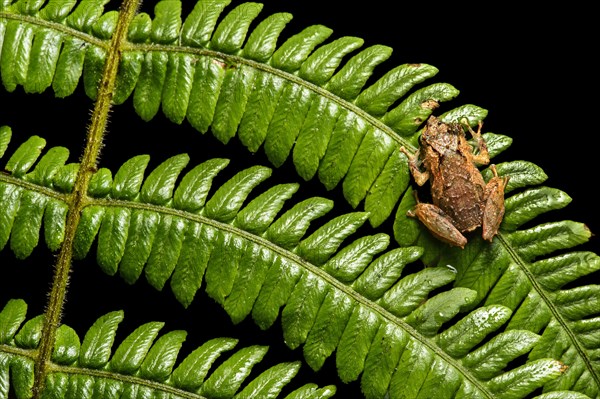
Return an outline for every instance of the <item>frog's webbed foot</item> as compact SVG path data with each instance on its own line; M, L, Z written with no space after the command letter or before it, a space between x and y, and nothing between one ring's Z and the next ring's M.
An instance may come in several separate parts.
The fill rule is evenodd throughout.
M422 203L417 203L414 209L408 212L407 215L413 217L417 217L434 236L440 240L454 246L462 248L466 245L467 240L454 225L452 220L438 207L432 204Z
M408 159L409 168L414 179L416 183L420 186L424 185L429 178L429 173L427 170L423 171L420 170L420 148L418 148L416 152L412 155L404 146L400 147L400 151L406 155Z
M482 121L479 121L478 126L478 130L476 131L473 130L466 120L463 121L470 133L472 137L476 140L478 153L473 155L473 162L477 165L487 165L490 161L488 149L486 144L481 134L483 123Z
M491 242L493 238L497 233L505 212L504 201L504 190L509 180L509 176L499 177L495 165L491 164L490 168L495 176L486 184L484 196L485 200L483 213L482 228L482 235L484 239Z

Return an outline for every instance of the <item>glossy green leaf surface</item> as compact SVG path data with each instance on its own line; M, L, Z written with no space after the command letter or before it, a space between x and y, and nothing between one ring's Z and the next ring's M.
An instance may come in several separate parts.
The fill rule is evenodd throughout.
M178 355L186 338L186 331L171 331L159 336L159 331L164 323L150 322L138 327L113 348L119 323L123 320L123 312L115 311L101 317L90 327L81 343L77 333L68 325L59 326L52 358L52 371L48 374L43 394L43 398L111 398L168 397L176 391L178 397L194 398L251 397L277 398L282 390L299 371L299 363L282 363L272 366L255 377L248 378L253 367L263 367L259 364L266 352L266 347L252 347L242 348L230 354L226 360L214 370L213 364L221 354L235 348L236 340L224 338L216 338L205 343L178 361ZM0 312L0 396L6 399L9 391L18 398L31 398L34 382L34 359L37 353L43 319L41 315L26 321L27 304L23 300L10 300ZM298 390L317 391L315 384L308 384ZM329 393L328 397L336 391L334 386L320 388Z
M184 306L188 306L204 283L207 294L220 304L236 324L251 315L265 329L281 314L284 338L290 348L302 347L307 363L317 371L329 357L335 354L339 375L346 382L360 378L365 392L393 392L406 376L393 371L412 364L412 350L422 354L450 376L457 388L467 383L462 368L485 380L502 375L509 361L531 350L540 337L527 331L531 325L517 325L508 308L490 304L486 312L480 308L462 317L458 315L473 306L478 297L475 290L449 286L461 274L449 267L433 267L403 275L403 269L424 254L420 247L389 248L389 236L380 234L349 239L367 220L367 213L354 212L319 221L332 207L331 202L322 198L306 199L282 211L299 187L294 184L280 184L266 189L250 201L246 200L272 173L267 167L252 167L234 174L219 187L211 188L212 180L223 170L226 160L209 160L186 172L188 157L184 155L169 158L146 174L149 156L136 156L125 162L114 176L102 168L95 173L90 206L85 206L75 238L76 257L85 257L95 245L98 265L109 275L119 274L130 283L143 275L152 286L161 290L170 279L171 290ZM123 315L114 312L98 320L82 342L79 362L90 367L104 367L123 375L159 376L162 382L171 372L184 387L200 387L186 377L195 360L176 368L174 355L181 346L186 334L174 332L158 338L162 323L147 323L128 335L111 356L115 331ZM21 190L19 211L15 214L11 237L17 234L25 248L31 248L43 228L64 229L65 217L58 212L57 217L34 224L21 222L44 210L46 201L61 204L61 193L49 196L33 189ZM385 362L397 362L396 366L381 370L371 363L383 355L375 343L390 340L405 343ZM239 390L241 383L222 385L232 379L226 370L208 379L201 392L215 394L222 389ZM505 352L499 360L487 361L488 351L499 350L493 343L506 335L503 342L511 342L511 335L531 343ZM541 246L530 244L529 232L514 231L512 240L525 257L538 256ZM40 162L28 176L43 176L52 156L61 150L48 149L49 155L41 156L34 145L31 150ZM240 393L242 397L258 390L274 396L281 386L258 382ZM554 223L542 230L550 242L567 242L552 238L570 224ZM265 354L257 349L232 362L249 367ZM563 308L574 315L584 310L564 295ZM429 375L440 376L436 374L411 374L408 380L430 385ZM53 179L34 178L36 186L52 189ZM30 338L20 338L31 346L36 345L38 330L31 328ZM20 177L14 175L3 183L7 189L14 187ZM74 343L61 359L73 361L78 356L66 355L80 346ZM461 321L446 330L441 327L457 316ZM63 156L55 168L57 174L67 166ZM595 291L580 292L575 297L594 298ZM490 334L496 339L473 352ZM199 350L189 359L204 358L209 354ZM287 380L285 366L273 374ZM487 385L481 380L473 389L487 391ZM508 322L512 329L507 333L498 332ZM26 251L17 247L14 252L26 257ZM311 222L318 225L307 235ZM531 384L546 382L547 377Z
M127 33L130 42L122 54L113 103L122 104L132 95L135 109L142 119L151 120L161 108L170 121L180 124L185 120L203 133L209 130L225 144L237 134L252 153L262 147L273 164L279 166L291 157L299 174L307 179L314 177L319 163L323 164L317 176L330 189L343 180L346 198L354 208L364 201L364 206L371 214L370 223L376 227L389 218L408 184L406 179L396 179L391 189L377 190L378 180L385 179L385 165L390 164L392 152L401 145L414 145L414 135L437 103L453 98L458 92L448 84L433 84L407 96L408 92L436 74L438 69L424 64L408 64L397 67L369 86L365 87L375 68L390 56L391 48L377 45L360 50L364 40L350 36L327 41L332 32L329 28L315 24L295 34L284 33L291 16L285 12L259 17L263 5L251 2L228 6L229 1L198 1L189 15L182 15L181 1L163 0L154 4L153 15L141 13L133 18ZM107 1L70 1L49 4L41 10L29 6L6 7L2 12L7 21L0 58L0 74L6 88L11 91L21 84L29 92L42 92L51 86L59 98L72 94L81 78L89 96L95 100L110 39L116 27L118 12L104 10ZM324 109L331 117L328 123L332 128L354 130L354 138L343 142L332 130L333 136L310 133L315 122L321 123ZM307 152L305 146L309 137L320 142L320 150ZM366 204L374 201L387 204L380 211ZM34 21L18 22L21 14L35 17ZM359 146L365 130L372 142ZM156 49L147 52L147 45L157 45Z
M528 161L497 161L498 175L507 177L506 212L498 234L490 244L479 237L480 229L468 234L468 246L462 251L435 240L418 221L406 215L417 203L406 157L399 147L416 152L423 123L460 93L449 83L430 81L439 70L427 64L403 64L374 77L374 71L392 55L389 46L364 45L362 38L351 36L334 37L330 28L315 25L287 33L290 13L261 14L263 4L251 2L232 4L227 0L199 0L190 5L179 0L158 0L144 12L134 7L130 16L105 0L4 0L0 2L0 76L6 92L43 93L51 87L57 97L71 96L80 86L91 99L113 106L132 106L143 121L151 121L161 111L170 122L212 134L224 145L237 139L251 152L263 151L276 168L291 162L302 179L318 178L326 189L339 191L352 209L331 214L333 202L324 197L293 199L304 188L296 180L270 184L271 169L260 164L226 171L229 159L211 158L187 170L190 156L180 153L151 168L149 155L134 155L113 171L84 161L69 163L70 150L59 145L45 150L46 140L37 135L13 145L11 128L0 127L0 249L11 250L17 259L26 259L45 244L67 271L73 260L94 259L104 274L118 276L131 285L142 278L158 291L167 287L182 305L189 309L200 292L218 303L236 325L251 316L263 330L280 321L285 344L300 351L313 371L333 361L342 382L359 381L364 397L479 398L563 398L600 397L598 340L600 293L597 284L584 280L600 269L599 257L592 252L573 250L590 239L591 231L579 221L539 221L535 218L568 205L572 198L560 190L542 185L548 177L540 167ZM283 363L261 372L253 371L268 350L262 345L248 346L218 364L217 358L235 345L236 339L223 338L207 342L177 363L187 333L178 329L161 334L162 322L150 321L116 339L123 313L116 311L99 318L80 341L76 330L39 316L27 320L25 303L15 298L0 313L0 397L29 397L43 386L43 397L91 398L186 397L278 397L298 370L298 361ZM485 109L469 104L443 110L438 117L445 122L464 120L473 128L488 115ZM510 136L484 132L491 157L497 157L513 143ZM335 390L310 384L288 393L287 398L330 397ZM106 122L110 106L91 124ZM380 231L393 222L393 239ZM490 167L481 171L487 181L494 175ZM38 358L42 349L49 359Z

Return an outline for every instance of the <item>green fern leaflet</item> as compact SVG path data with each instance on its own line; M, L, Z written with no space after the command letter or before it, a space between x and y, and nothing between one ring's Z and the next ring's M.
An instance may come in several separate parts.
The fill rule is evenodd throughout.
M83 210L73 243L74 257L84 259L97 239L97 262L107 275L118 274L132 284L144 273L147 281L160 291L169 280L173 293L184 306L189 306L204 279L206 293L221 304L236 324L251 314L258 326L269 328L281 312L285 342L292 348L303 345L306 362L317 371L334 351L341 380L349 382L360 378L366 397L383 397L387 391L395 398L404 394L407 385L416 387L416 393L438 396L439 382L443 380L447 395L486 397L521 397L562 374L564 365L545 357L514 369L505 370L509 362L533 349L540 336L519 329L503 333L498 330L511 318L512 311L502 305L481 306L441 333L442 325L476 303L477 292L466 288L447 288L456 279L456 271L445 267L428 268L402 277L403 268L423 255L419 246L386 250L390 239L384 234L361 237L339 250L340 244L368 219L364 213L343 214L322 224L313 234L303 237L310 223L330 210L333 204L322 197L303 200L277 218L277 213L297 189L297 184L274 185L243 206L250 192L270 175L270 169L259 166L240 171L209 195L213 178L224 168L228 161L214 158L191 169L175 184L188 161L186 154L169 158L144 177L148 156L131 157L114 175L104 168L97 171L91 179L88 204ZM44 140L35 135L18 147L5 166L13 175L2 177L0 188L11 198L2 217L9 228L0 231L0 237L10 237L10 246L18 257L27 257L38 243L42 230L49 248L61 247L56 238L64 235L69 198L78 164L66 164L65 148L53 147L42 156ZM436 295L429 294L443 286L446 290ZM478 347L493 332L494 339Z
M236 346L237 340L229 338L217 338L209 341L194 350L176 366L177 356L186 338L186 331L176 330L157 336L165 324L161 322L152 322L144 324L132 332L113 350L117 329L124 316L122 311L115 311L102 316L89 328L82 341L74 330L65 324L59 327L52 357L52 372L47 378L43 397L70 398L130 398L153 397L188 398L276 398L298 371L299 363L282 363L267 369L240 389L254 367L261 362L268 349L259 345L240 349L223 362L210 374L209 369L219 357ZM43 314L25 321L27 306L23 300L10 300L0 314L0 397L8 398L10 386L17 398L29 398L34 384L34 368L43 320ZM313 398L329 398L336 392L334 387L319 388L314 385L306 385L287 395L285 399Z
M69 163L70 153L64 146L45 149L47 140L35 135L13 147L11 128L0 127L0 158L7 159L0 174L0 250L8 248L20 259L28 258L42 241L57 259L46 313L26 321L26 304L17 298L8 302L0 314L0 397L36 398L149 397L218 398L277 397L298 371L299 362L279 364L248 380L253 366L261 361L267 349L258 345L241 349L219 365L212 365L222 352L233 349L235 339L220 338L207 342L178 363L176 359L187 333L177 330L158 336L162 323L144 323L111 351L122 312L112 312L98 319L81 341L75 331L60 322L72 261L94 257L103 272L132 284L142 277L158 291L167 286L186 309L204 292L219 304L236 324L250 317L264 330L280 319L285 343L293 349L302 347L305 363L318 372L333 355L341 382L359 381L365 398L512 398L567 399L600 398L599 285L581 283L580 278L600 270L600 260L595 253L571 250L587 241L591 234L584 224L566 220L535 225L535 217L567 205L571 199L562 191L542 185L547 176L537 165L524 161L497 163L498 174L511 177L506 190L506 214L498 235L491 244L474 237L463 251L438 243L406 212L415 205L407 161L399 147L416 151L423 121L459 92L447 83L425 83L439 71L428 64L405 64L395 67L365 88L376 67L390 57L391 49L377 44L362 50L363 40L355 37L330 38L332 30L318 24L282 38L291 14L278 13L259 19L262 4L251 2L231 5L229 0L199 0L186 16L180 0L157 1L152 15L139 11L139 0L124 0L119 10L105 10L109 0L0 0L0 75L6 92L44 93L51 87L57 97L70 97L80 85L95 104L81 161ZM262 150L275 168L291 161L302 180L317 178L327 190L340 190L354 211L330 217L333 201L320 196L294 201L300 183L268 184L273 170L262 165L227 172L228 159L214 157L186 170L191 159L186 153L172 156L148 172L149 155L133 156L115 171L98 165L109 110L129 100L142 121L150 121L161 111L174 124L188 124L201 133L210 132L225 145L235 137L252 153ZM487 116L487 110L468 104L441 112L439 118L448 122L466 118L473 127ZM325 398L333 395L336 389L307 384L285 398ZM511 146L509 136L485 133L491 157ZM393 240L383 231L385 221L393 223ZM374 234L361 233L368 221Z
M284 13L274 14L262 20L252 32L248 32L250 24L257 18L262 6L257 3L245 3L235 7L216 23L229 1L198 1L192 12L183 20L179 1L161 1L156 4L154 20L146 13L136 14L128 30L112 102L119 105L132 95L136 111L143 120L151 120L160 109L175 123L186 121L203 134L209 130L225 144L236 135L252 153L262 147L273 164L278 167L291 156L300 176L308 180L317 175L328 190L342 184L344 194L354 208L362 201L374 227L388 219L408 183L408 175L399 145L414 147L419 126L441 102L454 98L459 91L447 84L437 83L420 88L408 96L409 90L437 74L437 69L429 65L406 64L395 68L367 89L362 90L374 68L390 56L391 49L384 46L372 46L355 55L337 72L343 57L362 46L363 39L344 37L319 47L333 32L317 24L291 37L278 47L276 41L292 15ZM89 98L96 99L98 86L118 17L115 11L103 13L105 0L76 3L72 1L53 1L40 10L42 3L18 2L0 9L0 16L6 19L0 26L5 43L2 48L0 70L5 88L10 92L21 84L26 92L39 93L51 87L59 98L72 94L82 78ZM475 125L487 112L473 105L451 112L448 118L466 117Z

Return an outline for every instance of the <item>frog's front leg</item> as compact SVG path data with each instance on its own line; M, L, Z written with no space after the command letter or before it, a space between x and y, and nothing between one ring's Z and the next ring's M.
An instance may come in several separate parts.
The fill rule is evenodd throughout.
M403 145L399 150L403 153L408 157L408 162L410 171L415 181L419 186L423 186L429 178L429 170L421 171L419 167L420 148L416 151L414 155L409 153Z
M482 222L482 238L491 242L493 238L497 233L505 212L504 199L504 191L509 179L509 176L501 177L498 176L495 165L491 165L490 168L495 176L486 184L484 195L484 206Z
M475 132L468 123L466 125L472 137L476 140L477 144L478 153L473 155L473 162L477 165L487 165L490 161L489 153L485 142L481 135L482 125L481 120L478 125L478 130Z
M432 234L440 240L454 246L462 248L466 245L467 240L454 225L452 220L438 207L432 204L422 203L417 203L414 209L408 212L407 215L413 217L417 217L427 228Z

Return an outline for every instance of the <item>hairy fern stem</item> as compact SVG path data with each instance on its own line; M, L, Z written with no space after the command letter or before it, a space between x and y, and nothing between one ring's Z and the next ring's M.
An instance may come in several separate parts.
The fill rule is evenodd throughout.
M55 268L52 285L45 314L45 320L39 350L39 356L35 367L34 399L40 398L42 394L45 380L50 368L50 360L53 352L56 336L56 332L60 324L62 309L65 300L73 253L73 244L75 233L81 217L81 212L87 201L87 192L91 178L97 167L97 161L101 150L103 138L105 134L115 86L119 63L122 55L122 49L125 43L129 25L140 5L142 0L124 0L121 6L118 20L99 85L98 95L93 111L80 166L70 201L66 223L65 238L59 254Z

